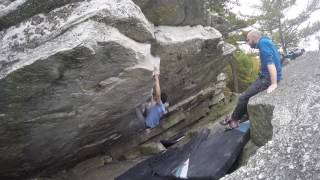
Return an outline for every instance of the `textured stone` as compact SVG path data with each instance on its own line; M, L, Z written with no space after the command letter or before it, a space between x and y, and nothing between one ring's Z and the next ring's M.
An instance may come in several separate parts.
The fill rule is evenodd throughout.
M57 37L77 25L89 20L92 20L106 24L117 28L120 32L133 39L142 42L153 39L153 26L149 23L140 10L131 0L123 0L119 1L115 0L105 1L93 0L69 4L54 10L46 14L38 14L27 20L0 32L0 38L2 39L0 42L0 60L1 64L0 68L1 72L0 77L1 78L11 71L6 68L14 66L16 70L22 66L32 63L30 61L26 62L26 59L34 59L34 57L23 57L33 52L33 49ZM69 35L69 39L71 39L65 43L83 43L78 36L82 34L79 34L74 33ZM47 46L43 51L51 52L54 47ZM86 31L90 32L89 27L83 27L82 32L83 35Z
M178 103L181 99L185 99L198 93L202 89L206 89L214 86L218 76L223 68L228 62L228 56L234 49L225 54L224 55L224 50L229 48L223 48L226 46L223 42L221 33L211 27L204 27L199 25L192 27L188 26L178 27L160 26L155 29L156 42L152 44L152 53L160 57L161 59L161 75L160 77L162 82L161 86L163 90L169 92L170 101L172 105Z
M128 31L128 28L139 28L134 34L132 30L130 31L133 37L137 32L137 35L146 34L142 37L137 37L138 39L148 37L148 31L144 28L150 28L148 23L139 8L130 0L119 0L121 1L113 0L104 1L94 0L87 1L81 0L49 0L45 1L39 0L16 0L10 3L3 2L2 9L0 3L0 31L20 23L21 28L30 34L36 34L32 28L37 25L41 35L45 34L49 31L60 29L64 31L71 26L89 18L94 18L97 20L105 21L109 23L113 23L118 26L122 26L123 31ZM28 26L29 30L22 27ZM23 23L22 24L23 20L28 20ZM12 29L7 30L12 32ZM27 19L31 17L31 20ZM120 21L114 21L116 20L122 20Z
M57 159L62 158L71 152L81 157L81 153L98 151L98 147L109 141L113 141L121 136L121 132L125 133L131 131L122 123L135 117L133 107L145 100L152 88L151 73L153 69L153 63L150 54L150 45L137 43L120 33L117 29L92 21L81 24L50 42L36 48L26 55L26 61L36 61L11 73L1 80L0 102L1 112L1 125L2 141L8 144L1 144L1 157L7 160L0 161L1 174L21 163L23 171L32 171L35 166L55 163L47 158L52 158L52 152ZM81 42L71 39L74 33L79 34L78 38ZM88 32L81 33L84 27L89 28ZM53 48L49 51L45 51L48 47ZM11 138L16 140L9 144Z
M159 142L152 142L144 144L139 148L142 154L145 155L151 155L160 153L166 150L166 148Z
M125 160L126 159L139 156L140 152L134 152L128 155L127 151L131 147L139 146L143 143L156 140L158 141L169 138L175 135L180 132L185 132L186 130L190 130L190 126L196 124L201 118L201 122L207 123L214 120L218 118L224 114L231 109L230 104L227 108L221 101L224 96L221 90L219 94L215 88L208 88L201 91L195 95L183 100L178 103L174 105L169 107L169 114L167 114L161 119L160 125L150 131L144 131L140 134L136 134L127 138L120 140L113 144L110 151L115 159L119 159L119 157L125 156ZM212 102L216 101L221 100L218 104L213 106ZM208 114L212 114L209 117ZM208 108L212 108L211 110Z
M173 0L169 1L157 0L134 0L135 3L140 6L142 10L149 20L155 24L156 25L177 25L182 23L185 18L185 10L183 5L184 1L182 0Z
M227 32L230 27L230 25L225 18L220 16L216 13L210 11L212 3L210 0L169 0L171 1L165 0L133 0L136 4L140 6L142 10L148 19L156 25L182 26L189 25L198 25L211 26L219 30L224 33Z
M314 180L319 179L320 167L319 161L320 161L319 147L320 141L319 129L320 123L320 69L319 52L311 52L293 62L286 66L283 72L284 77L276 91L271 94L264 92L251 99L248 106L249 110L256 107L261 107L261 113L263 108L267 107L265 112L269 112L271 107L273 107L271 122L273 128L272 137L267 143L257 150L257 153L249 159L247 165L240 168L232 174L225 177L224 180L229 179L302 179ZM270 114L263 120L263 118L257 118L258 114L254 116L249 115L251 121L264 121L270 118ZM263 130L261 126L257 126L256 134ZM261 114L262 116L267 114Z
M142 133L139 137L144 137L149 136L146 139L147 143L169 138L175 135L180 132L185 132L185 137L180 141L176 144L169 148L180 147L189 142L191 138L195 136L201 129L206 128L210 128L213 133L223 132L225 128L218 123L225 118L223 115L226 113L231 111L235 104L233 103L226 106L221 104L210 109L210 113L200 120L202 121L197 121L200 116L199 113L200 112L199 108L194 108L189 111L178 111L171 113L160 122L164 124L170 123L170 121L177 121L174 119L179 119L180 123L168 129L163 129L163 132L158 131L159 134L155 134L154 131L160 130L162 125L153 130L148 133ZM100 165L99 160L96 158L84 162L84 166L82 162L80 167L84 167L91 164L91 162L96 162L96 164L92 165L86 169L84 173L81 169L77 171L79 165L75 166L76 170L72 169L58 174L51 178L45 179L37 177L36 179L31 179L34 180L82 180L86 179L90 180L113 179L126 171L133 166L130 164L134 161L141 160L140 153L136 151L132 154L129 152L124 153L125 156L124 159L130 159L134 158L139 157L138 159L126 161L115 161L111 163L107 163L102 167L96 167ZM198 114L198 116L193 116L191 120L189 114ZM187 120L193 123L186 123ZM205 100L209 98L204 97ZM136 136L132 138L137 139ZM220 117L222 118L218 119Z
M11 26L19 23L39 13L47 13L54 9L62 6L69 3L80 1L81 0L49 0L45 1L37 0L5 0L0 2L0 31Z
M259 150L259 147L250 140L245 146L242 151L239 157L239 166L243 166L246 165L246 164L252 155L253 156L256 152L258 148Z
M27 175L40 172L43 167L49 167L50 171L98 153L104 143L115 141L121 136L129 132L125 121L135 118L133 107L145 100L152 87L151 74L154 64L153 59L150 54L150 44L141 44L129 38L142 37L138 40L144 41L153 37L153 29L137 6L130 1L117 1L117 3L110 1L100 2L94 1L69 4L53 11L46 15L39 14L28 20L1 32L0 53L0 82L1 86L0 95L1 102L0 107L1 156L0 161L1 177ZM130 25L131 32L127 32L126 25Z
M136 159L143 156L149 156L157 154L165 151L167 149L159 142L155 142L156 141L152 142L148 142L143 144L132 150L127 152L122 155L121 159L130 160Z
M17 24L22 21L31 17L36 14L40 12L44 12L42 13L48 12L53 9L64 5L71 2L73 0L61 0L54 2L56 1L49 1L46 3L42 1L30 0L3 0L1 1L0 2L0 31L13 25Z
M273 117L274 106L269 105L265 104L266 105L254 106L249 105L248 112L250 114L251 124L250 135L252 140L256 145L261 146L268 142L267 141L271 140L273 132L273 128L271 122L271 121Z

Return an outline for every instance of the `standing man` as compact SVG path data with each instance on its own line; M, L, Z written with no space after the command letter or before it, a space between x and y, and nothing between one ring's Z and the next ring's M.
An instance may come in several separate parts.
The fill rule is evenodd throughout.
M268 38L260 35L260 33L256 31L250 31L247 36L247 43L253 48L259 49L260 63L260 71L259 76L248 88L239 98L238 104L232 114L231 118L226 118L221 124L228 125L227 130L233 129L239 127L239 121L243 115L247 113L247 105L250 98L258 93L267 89L267 93L273 92L277 87L278 83L281 79L281 73L282 69L280 60L280 56L275 46L272 41Z

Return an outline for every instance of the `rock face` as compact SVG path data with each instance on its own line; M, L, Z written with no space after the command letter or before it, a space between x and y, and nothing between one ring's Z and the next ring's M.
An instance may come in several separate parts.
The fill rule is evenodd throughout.
M192 25L196 25L211 26L223 32L223 33L227 31L230 27L230 25L226 19L220 16L216 13L210 11L211 7L209 6L214 6L214 3L209 0L196 0L198 1L190 0L169 0L171 1L165 0L133 0L136 4L140 6L142 10L148 19L156 25L166 25L175 26Z
M36 174L46 175L101 153L113 154L120 150L124 151L132 146L112 146L116 143L130 144L130 136L138 130L135 124L135 107L149 98L153 83L151 77L152 71L158 60L155 56L159 56L161 60L161 87L168 95L173 110L195 99L204 90L212 88L218 89L219 76L228 60L228 55L235 49L222 41L222 34L212 27L195 26L171 27L162 26L154 28L137 5L130 0L52 1L47 2L47 6L42 8L41 1L17 0L15 1L2 1L0 19L1 28L0 37L0 129L1 136L0 151L0 179L24 177ZM212 99L220 99L221 91ZM22 17L18 13L29 14Z
M320 137L319 133L320 123L320 69L319 52L313 52L299 58L294 62L290 63L284 70L284 77L278 88L274 93L270 94L263 93L251 99L248 108L251 122L262 125L252 126L253 142L267 143L259 149L255 155L250 158L247 164L223 179L261 179L319 179L320 159L319 151ZM254 111L258 112L252 113ZM265 113L270 112L270 114Z
M219 70L226 66L227 60L223 58L223 49L224 45L221 39L222 35L216 30L210 27L197 26L193 27L188 26L178 27L160 26L155 29L155 36L156 40L152 47L152 53L158 55L161 59L161 82L167 82L162 85L162 90L170 92L170 102L174 104L178 103L181 99L185 99L197 93L202 89L212 87L217 80L216 78L219 74ZM214 55L218 55L218 57L214 57ZM202 66L206 63L206 67Z
M52 0L46 1L24 0L3 0L0 5L0 30L2 30L16 24L18 23L16 22L20 22L35 15L39 13L47 13L54 9L62 6L69 3L74 2L81 1L79 0L60 0L56 1Z

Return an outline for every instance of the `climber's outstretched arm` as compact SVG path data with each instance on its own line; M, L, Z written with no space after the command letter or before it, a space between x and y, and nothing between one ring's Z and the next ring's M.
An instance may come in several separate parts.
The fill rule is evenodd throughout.
M159 80L159 74L154 74L153 79L154 77L154 92L155 90L154 95L154 97L153 97L156 102L156 103L160 103L161 101L161 92Z

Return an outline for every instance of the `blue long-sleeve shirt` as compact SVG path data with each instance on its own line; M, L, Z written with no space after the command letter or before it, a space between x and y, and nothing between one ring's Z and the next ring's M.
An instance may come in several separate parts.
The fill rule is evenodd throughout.
M258 50L259 48L260 54L259 52L260 60L260 75L266 78L270 79L270 75L268 69L268 65L270 64L274 64L276 68L277 74L277 81L280 81L282 78L282 67L280 57L280 55L272 41L267 37L261 37L258 42L257 45Z

